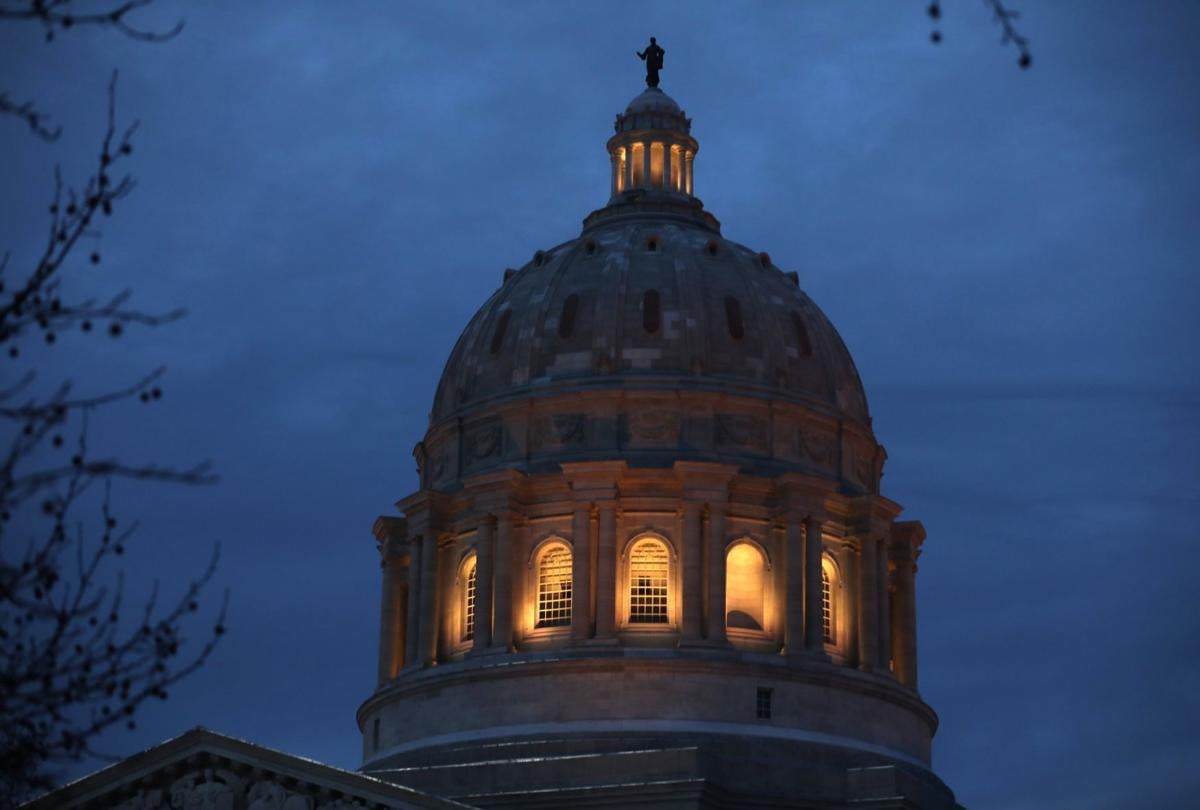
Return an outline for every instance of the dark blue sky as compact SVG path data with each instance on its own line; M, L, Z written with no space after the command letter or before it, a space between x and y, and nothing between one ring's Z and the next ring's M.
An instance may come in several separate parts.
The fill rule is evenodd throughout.
M74 30L47 47L36 28L0 29L0 84L18 99L35 98L67 128L59 144L41 144L13 121L0 120L0 245L27 267L40 247L55 160L77 178L97 149L109 70L121 68L120 113L142 120L132 164L140 187L104 229L100 271L77 263L67 289L82 294L130 286L147 309L190 308L184 323L115 340L70 336L37 357L46 383L67 374L94 392L164 363L170 368L161 405L119 407L97 418L94 435L132 461L215 461L223 482L212 489L119 484L120 513L144 524L127 562L130 575L177 591L221 541L220 585L231 589L231 634L207 667L109 747L125 754L198 724L346 767L358 764L354 710L374 687L379 576L370 523L416 485L410 449L421 436L441 366L460 330L510 267L578 233L581 218L608 198L606 142L614 116L643 84L635 51L653 33L667 49L663 86L694 118L696 191L732 238L799 272L802 285L838 326L863 375L878 435L890 453L883 488L929 529L918 578L922 693L941 715L934 767L972 809L1182 807L1200 791L1200 620L1194 584L1200 563L1200 382L1197 365L1200 246L1200 3L1014 0L1034 47L1035 69L1023 73L978 1L945 3L944 45L930 46L923 2L813 0L787 3L215 4L158 3L144 21L187 19L182 36L154 47L98 31Z

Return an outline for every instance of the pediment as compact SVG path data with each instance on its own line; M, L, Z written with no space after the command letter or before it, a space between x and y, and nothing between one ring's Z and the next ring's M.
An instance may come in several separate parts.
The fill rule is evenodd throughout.
M435 797L413 789L274 750L199 727L64 786L23 806L24 810L378 810L463 810L467 805Z

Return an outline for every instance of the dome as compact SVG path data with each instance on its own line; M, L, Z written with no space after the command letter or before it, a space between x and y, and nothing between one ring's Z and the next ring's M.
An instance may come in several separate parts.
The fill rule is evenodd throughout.
M775 475L795 471L834 481L843 491L876 492L883 455L872 434L865 395L851 356L828 318L800 288L798 274L781 270L765 254L722 237L720 224L694 193L693 166L699 146L679 105L657 87L649 87L627 105L606 145L612 167L609 201L586 217L579 237L534 254L521 269L504 271L501 285L472 318L451 352L436 391L427 434L416 450L424 487L456 492L468 477L505 468L531 474L555 470L563 463L620 458L635 468L668 466L678 461L733 464L750 474Z
M758 253L693 224L651 218L600 225L579 238L538 254L520 270L512 273L472 319L452 352L438 386L432 416L434 424L486 403L553 392L565 386L599 388L641 386L701 390L737 390L752 396L789 399L831 416L869 422L864 392L849 352L827 317L798 286L796 273L782 273L764 253Z

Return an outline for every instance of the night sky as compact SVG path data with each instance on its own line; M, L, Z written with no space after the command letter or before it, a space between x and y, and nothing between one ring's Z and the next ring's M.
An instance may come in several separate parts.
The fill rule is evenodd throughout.
M0 89L36 101L66 129L58 144L38 142L16 120L0 119L0 250L12 250L12 273L39 255L56 160L69 178L82 177L98 150L109 71L120 68L119 116L142 121L130 165L140 185L93 241L104 262L70 266L66 292L82 297L131 287L146 310L190 309L186 321L121 337L71 335L8 366L4 381L36 362L44 385L69 376L85 394L130 382L161 363L169 367L161 404L127 404L96 415L93 441L135 463L213 461L222 481L211 488L118 483L117 513L143 525L126 558L129 578L176 594L221 543L220 573L194 631L199 636L228 587L230 633L206 668L105 745L124 755L199 725L343 767L357 766L360 743L353 712L375 687L379 573L371 522L417 486L411 448L422 437L437 378L457 335L509 268L579 233L581 218L608 199L611 121L644 84L635 54L653 33L666 50L663 86L693 118L696 190L731 239L771 254L830 316L856 359L888 461L882 487L929 530L917 580L922 695L941 715L933 766L969 808L1181 808L1200 791L1200 619L1194 585L1200 562L1200 381L1197 370L1200 245L1200 3L1016 0L1036 61L1023 72L979 1L945 2L944 44L932 46L923 2L813 0L787 3L159 4L136 19L151 27L186 19L183 35L162 46L131 42L112 32L72 29L47 46L36 26L0 26Z

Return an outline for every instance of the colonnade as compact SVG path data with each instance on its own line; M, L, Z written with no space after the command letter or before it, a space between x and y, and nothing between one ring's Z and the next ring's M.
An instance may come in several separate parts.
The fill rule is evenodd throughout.
M693 165L695 153L694 142L653 139L627 139L611 150L612 172L611 193L614 197L621 192L639 188L668 190L693 195Z
M916 689L915 561L924 533L918 522L892 523L860 533L844 546L848 589L839 609L846 610L854 644L845 650L846 663L868 672L891 673L904 685ZM405 668L434 665L438 660L439 616L445 612L446 595L439 593L437 533L428 526L409 526L404 537L381 537L383 565L379 680L385 683ZM726 553L731 539L726 532L728 502L714 500L684 500L680 508L678 645L726 647ZM594 500L584 497L571 504L572 584L573 597L569 637L572 644L619 643L617 518L619 505L617 498ZM827 660L822 611L822 571L824 515L814 511L792 511L780 515L784 588L782 651L789 659ZM481 513L475 521L475 577L474 628L469 654L509 652L520 643L514 631L514 556L514 529L521 516L510 509ZM519 600L536 599L536 594L524 593Z

